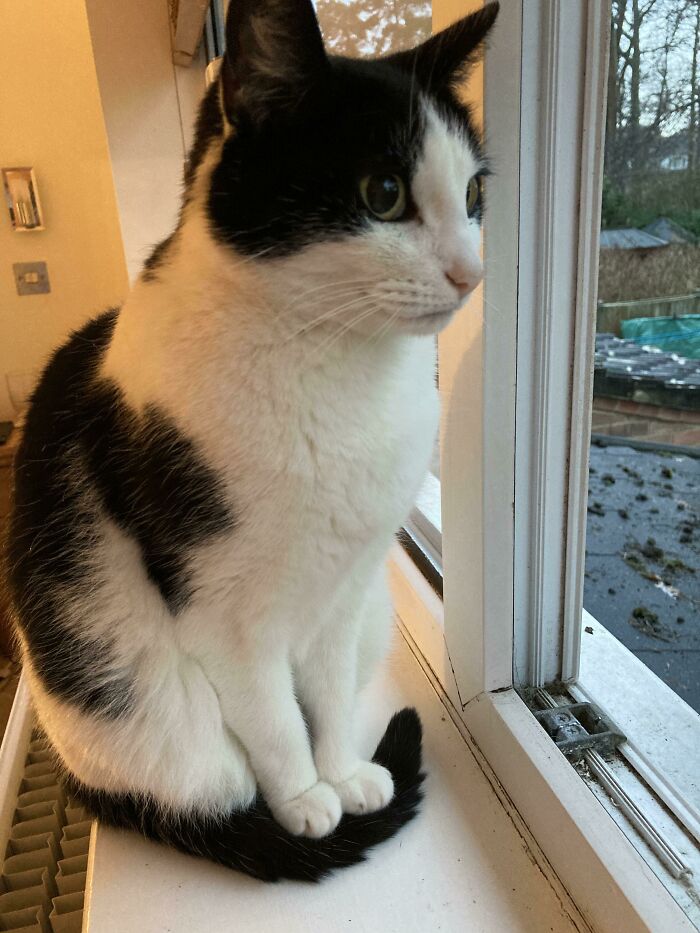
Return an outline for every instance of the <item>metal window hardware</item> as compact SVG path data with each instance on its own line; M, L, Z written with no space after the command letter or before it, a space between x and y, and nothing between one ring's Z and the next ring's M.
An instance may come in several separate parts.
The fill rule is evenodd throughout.
M586 751L592 750L604 755L613 753L616 748L626 740L625 736L615 724L590 702L582 702L533 710L534 716L566 757L575 762L583 758ZM542 691L534 691L531 705L544 706L543 699L539 695Z
M605 790L616 807L620 809L674 877L678 879L689 877L693 872L682 855L657 828L653 820L642 809L619 781L614 771L600 753L611 753L626 740L620 729L591 702L558 704L547 688L523 688L517 691L550 737L572 763L583 761L590 773ZM561 695L566 689L566 684L554 684L550 687Z

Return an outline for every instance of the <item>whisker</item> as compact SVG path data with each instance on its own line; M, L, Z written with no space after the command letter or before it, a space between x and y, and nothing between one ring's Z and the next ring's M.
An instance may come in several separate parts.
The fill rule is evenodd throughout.
M398 309L390 315L383 323L378 330L378 331L373 334L370 339L373 343L377 343L389 330L393 324L400 315L400 309Z
M367 301L367 297L363 295L332 309L331 309L310 322L305 323L302 327L285 339L288 341L305 332L309 331L319 324L335 316L361 302Z
M361 321L381 310L381 306L373 304L350 321L337 332L317 346L311 354L307 355L305 362L309 363L315 361L321 353L327 353L333 345L339 341L351 328Z
M291 296L293 300L290 307L295 303L302 300L311 294L338 287L354 285L357 286L371 286L376 284L375 280L364 278L355 278L346 280L327 282L305 290L299 294Z
M319 299L319 304L337 300L352 295L358 295L358 288L355 286L349 287L339 288L335 291L325 293L321 296L317 296ZM278 315L282 314L289 315L305 303L300 300L294 304L286 305ZM313 308L313 302L307 303Z

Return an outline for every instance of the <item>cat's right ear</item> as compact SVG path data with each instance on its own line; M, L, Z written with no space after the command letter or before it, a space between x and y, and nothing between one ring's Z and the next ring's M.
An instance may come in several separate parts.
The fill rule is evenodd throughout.
M446 87L454 87L468 74L496 20L499 10L498 0L493 0L430 38L415 48L386 56L383 60L411 75L427 91L439 91Z
M256 123L260 123L272 112L293 109L317 87L322 87L329 67L320 30L311 0L231 0L226 23L226 51L221 71L223 101L229 123L236 124L243 114Z

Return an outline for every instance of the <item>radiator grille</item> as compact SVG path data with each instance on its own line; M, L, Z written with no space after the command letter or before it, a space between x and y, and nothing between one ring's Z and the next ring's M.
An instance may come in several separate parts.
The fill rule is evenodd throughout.
M91 821L83 809L68 797L58 782L51 755L40 733L33 732L17 794L17 802L0 878L0 930L18 933L81 933Z

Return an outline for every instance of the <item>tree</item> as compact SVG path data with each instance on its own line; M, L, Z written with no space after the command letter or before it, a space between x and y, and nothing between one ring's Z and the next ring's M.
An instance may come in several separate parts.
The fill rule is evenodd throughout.
M602 223L606 226L643 226L660 216L667 216L696 234L700 234L700 0L613 0L611 7L611 32L606 123L605 171Z
M698 79L698 71L700 51L700 3L696 2L695 15L695 21L689 93L690 97L689 110L688 145L688 169L691 174L698 169L700 160L700 83Z
M403 48L412 46L428 37L431 32L431 3L418 0L389 4L380 0L317 0L316 9L326 45L333 53L353 57L385 54Z

